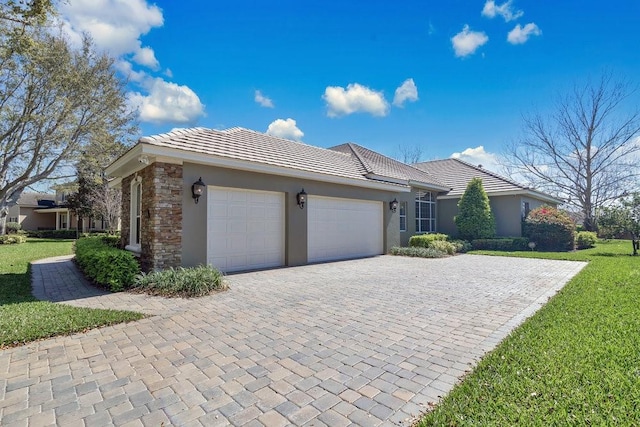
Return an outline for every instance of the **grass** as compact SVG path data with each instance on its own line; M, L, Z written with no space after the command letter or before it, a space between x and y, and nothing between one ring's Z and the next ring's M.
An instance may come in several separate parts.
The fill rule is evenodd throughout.
M163 271L139 274L135 279L132 291L143 292L152 295L156 295L168 297L183 297L187 298L204 296L219 291L223 291L228 289L228 284L224 281L224 277L222 273L216 269L208 266L200 266L188 268L179 267L175 269L173 267Z
M563 425L640 425L640 296L640 257L631 257L631 244L627 241L599 242L595 248L571 253L507 252L473 252L494 255L589 261L588 265L537 313L518 328L493 351L484 357L475 369L431 412L422 419L418 426L498 426L525 425L540 426Z
M26 243L14 245L0 245L0 348L18 345L43 338L83 331L91 328L144 318L142 314L124 311L88 309L36 300L31 293L30 262L36 260L49 257L72 254L72 240L29 239Z

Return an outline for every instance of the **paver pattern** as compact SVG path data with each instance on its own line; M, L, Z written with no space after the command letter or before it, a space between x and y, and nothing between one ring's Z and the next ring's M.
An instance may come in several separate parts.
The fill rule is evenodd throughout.
M586 264L574 262L465 255L442 259L421 259L390 256L229 275L230 291L198 299L169 299L124 293L108 294L86 285L67 256L33 264L34 295L62 303L91 307L139 310L154 315L140 321L101 328L82 334L45 340L0 352L0 425L128 426L243 426L344 426L409 425L409 421L450 390L460 377L487 351L495 347L514 327L530 316Z

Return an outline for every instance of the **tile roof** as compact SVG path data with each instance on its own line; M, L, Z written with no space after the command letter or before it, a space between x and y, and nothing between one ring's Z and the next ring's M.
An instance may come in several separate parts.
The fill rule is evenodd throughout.
M419 169L353 143L348 143L340 145L330 148L330 149L351 155L356 162L360 164L365 174L371 174L383 177L387 177L399 180L418 182L438 187L449 187L449 186L428 172Z
M514 191L535 191L535 190L511 180L498 174L463 161L458 159L450 158L449 159L437 160L418 163L413 165L417 168L432 174L452 188L452 190L446 196L461 196L464 192L470 180L477 177L482 179L484 189L489 195L492 193Z
M194 128L173 131L169 133L141 138L139 142L153 145L211 155L218 157L251 162L280 167L337 176L366 181L365 172L360 165L352 160L351 156L347 154L277 137L238 127L224 130L218 130L203 128Z

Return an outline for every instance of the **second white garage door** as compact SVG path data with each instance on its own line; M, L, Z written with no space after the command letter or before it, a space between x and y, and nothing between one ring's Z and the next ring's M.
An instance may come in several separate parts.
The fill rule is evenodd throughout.
M284 225L284 193L246 190L217 187L209 187L207 199L207 262L224 272L228 272L282 266L285 260Z
M383 203L375 201L309 196L307 204L308 212L308 262L318 262L378 255L383 253Z

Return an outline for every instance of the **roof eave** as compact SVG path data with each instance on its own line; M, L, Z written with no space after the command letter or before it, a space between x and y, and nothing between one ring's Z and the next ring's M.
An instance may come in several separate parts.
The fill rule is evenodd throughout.
M527 189L522 189L520 190L494 191L488 191L486 192L489 197L506 196L514 195L527 196L551 203L561 204L565 201L544 193L539 192L535 190ZM445 194L447 195L438 196L439 199L454 199L461 198L463 194Z
M438 184L429 183L413 180L409 180L408 182L410 186L433 190L435 191L442 192L447 192L451 190L451 187L438 185Z
M209 154L153 145L142 141L106 168L107 175L116 178L121 178L132 174L144 168L147 164L140 161L147 156L147 162L164 161L180 164L187 162L199 164L273 175L292 177L311 180L387 191L402 192L411 192L409 187L406 183L402 184L365 179L357 179L341 176L281 167L267 164L216 156Z

